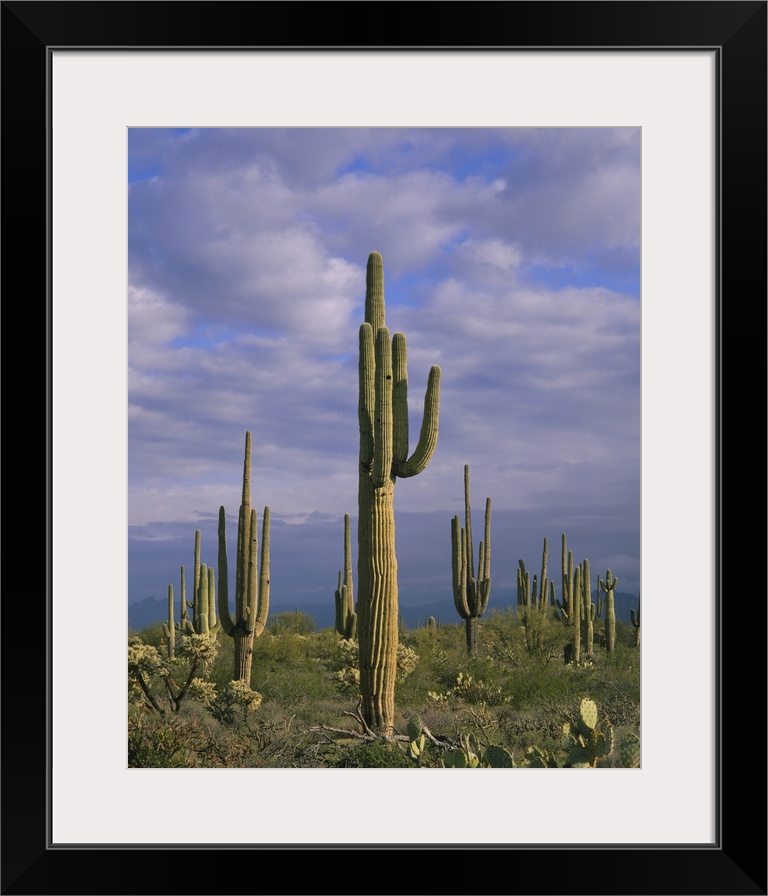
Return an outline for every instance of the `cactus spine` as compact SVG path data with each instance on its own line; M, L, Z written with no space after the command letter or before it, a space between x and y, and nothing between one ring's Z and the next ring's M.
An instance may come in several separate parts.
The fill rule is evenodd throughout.
M258 559L257 513L251 506L251 433L246 431L242 492L238 523L236 571L235 617L230 616L228 594L228 564L226 542L226 518L224 505L220 507L218 529L218 616L223 632L234 639L234 680L244 680L250 687L252 662L253 642L265 630L269 607L270 584L269 573L270 526L270 508L265 506L263 513L260 570Z
M344 572L339 571L338 585L335 594L335 607L336 611L335 622L336 631L344 638L348 640L354 640L357 635L357 615L355 611L352 570L350 517L345 513L344 520Z
M452 562L453 593L456 610L465 621L467 650L470 656L474 656L476 652L477 630L477 621L487 608L491 588L490 567L490 537L491 503L490 497L486 498L484 541L479 543L477 576L475 576L472 536L469 479L469 465L464 465L465 526L461 528L459 516L454 516L451 523Z
M388 735L394 727L394 694L398 638L398 593L395 545L394 490L396 479L418 475L426 468L435 450L438 433L440 368L434 365L430 371L424 404L424 415L417 447L409 458L406 340L403 334L395 333L391 341L385 321L383 258L377 251L369 255L366 274L365 318L359 332L359 401L358 578L358 625L361 713L368 727Z
M612 575L611 570L607 569L605 580L598 576L598 583L600 588L605 594L605 616L606 648L607 652L611 653L615 651L616 635L616 620L615 613L614 592L615 588L618 583L618 579Z

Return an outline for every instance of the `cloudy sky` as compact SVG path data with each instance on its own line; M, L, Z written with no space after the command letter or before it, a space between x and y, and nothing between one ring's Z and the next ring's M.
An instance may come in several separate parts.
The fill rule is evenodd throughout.
M272 604L331 603L343 557L343 514L357 514L357 351L368 253L379 250L384 259L387 326L407 336L412 440L418 435L429 367L442 367L439 437L436 454L422 475L398 482L395 493L400 593L404 605L444 601L446 621L452 615L450 520L463 512L463 467L469 463L475 542L480 538L485 497L493 498L491 607L513 601L518 560L537 571L545 535L549 540L549 571L559 585L561 532L577 560L589 558L594 579L610 567L623 591L640 592L640 128L486 129L232 128L129 130L129 603L165 596L170 582L178 589L180 566L192 567L195 529L201 529L203 562L215 566L217 509L226 506L233 553L246 429L253 433L252 506L272 510Z

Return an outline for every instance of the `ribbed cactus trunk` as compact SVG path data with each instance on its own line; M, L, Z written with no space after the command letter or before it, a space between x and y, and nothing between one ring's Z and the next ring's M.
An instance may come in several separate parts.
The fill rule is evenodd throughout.
M363 718L372 729L386 733L393 728L395 708L394 697L398 640L398 595L397 564L395 548L394 481L390 481L376 489L361 481L359 508L358 542L367 548L360 551L358 565L358 635L360 662L360 684Z
M358 409L360 437L358 507L358 598L357 602L361 709L364 721L372 729L388 736L394 728L399 605L395 537L394 492L396 479L417 475L425 469L437 444L440 367L431 367L424 405L424 414L418 445L409 458L406 343L403 334L396 332L390 343L390 334L385 325L383 260L378 252L369 254L366 276L365 319L359 331L359 400Z

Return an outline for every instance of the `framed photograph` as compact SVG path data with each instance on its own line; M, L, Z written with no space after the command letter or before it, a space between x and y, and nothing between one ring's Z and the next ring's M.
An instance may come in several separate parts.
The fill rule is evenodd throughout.
M766 228L766 2L518 2L444 6L435 38L433 6L412 2L409 40L393 39L404 8L375 2L354 7L349 27L357 40L327 44L327 9L310 3L2 3L4 222L6 298L21 286L27 307L46 308L46 572L45 637L31 660L30 599L7 595L5 614L2 893L95 893L324 892L766 894L765 743L750 718L765 714L765 601L750 596L748 550L728 564L723 542L723 481L740 500L740 529L749 532L755 463L764 468L765 446L724 414L722 385L729 375L750 398L765 380ZM624 219L612 218L613 272L639 327L640 417L639 474L639 580L643 581L642 766L581 775L522 768L500 772L422 770L406 776L395 770L127 768L125 654L129 576L128 379L151 374L128 344L129 322L168 335L185 306L165 304L150 287L163 278L128 281L129 237L145 244L135 256L189 295L217 288L199 277L244 263L225 249L197 271L184 254L182 274L151 249L173 252L184 240L173 228L192 225L206 185L186 192L187 217L166 222L149 196L139 234L128 234L128 179L152 182L164 138L182 141L192 130L207 132L190 152L218 154L217 138L243 140L267 131L291 155L294 193L311 166L337 165L334 140L372 134L414 154L455 132L454 157L468 133L492 156L500 134L565 135L594 156L591 202L626 190L640 237ZM554 289L557 275L536 226L569 240L591 226L590 210L549 167L530 165L525 184L550 177L548 219L542 224L518 201L522 252L538 253L537 284ZM471 300L488 309L521 262L487 227L483 244L464 238L466 260L496 274ZM332 291L364 268L347 243L321 265ZM146 521L172 518L182 503L148 481ZM265 296L286 242L259 255ZM273 172L275 225L288 202L289 176ZM617 397L594 432L623 423L628 401ZM724 480L723 436L739 431L740 445ZM287 356L264 342L250 349L275 353L275 371L284 377ZM371 240L387 196L372 191ZM432 315L470 300L446 291ZM254 871L233 872L241 850L253 851ZM328 859L349 864L342 876L312 865ZM402 256L418 251L416 232L402 234ZM510 183L490 174L482 189L503 193ZM573 330L585 338L584 308L575 303ZM622 251L633 242L640 266L633 275ZM401 166L417 193L419 162ZM186 176L204 179L213 167L189 165ZM240 150L231 143L215 164L228 164ZM211 335L187 333L185 350ZM416 338L414 364L430 351ZM236 346L226 346L226 363L239 362ZM595 329L619 332L597 316ZM16 555L33 562L28 543Z

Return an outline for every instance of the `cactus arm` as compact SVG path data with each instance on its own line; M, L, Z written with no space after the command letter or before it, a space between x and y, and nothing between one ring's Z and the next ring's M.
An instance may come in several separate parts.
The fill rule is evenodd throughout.
M346 598L347 616L352 615L355 611L351 548L351 531L350 518L349 514L345 514L344 521L344 579L343 584L346 589Z
M219 510L218 533L218 551L217 562L219 579L218 590L218 617L225 634L232 636L234 632L234 624L230 615L228 591L228 564L226 542L226 522L225 509L222 505Z
M539 594L539 609L543 611L547 606L548 584L547 568L548 558L548 539L544 536L543 547L541 574Z
M484 592L483 596L484 602L483 613L487 605L490 594L491 582L491 568L490 564L491 552L491 498L487 497L486 502L485 516L484 539L481 545L482 563L481 564L482 568L479 574L479 578L483 584Z
M439 405L441 370L439 366L433 366L430 370L424 404L424 409L421 429L418 443L411 457L395 469L396 475L401 478L408 478L419 474L425 469L432 457L436 448L438 439Z
M344 632L345 619L344 615L345 607L342 601L342 571L339 569L337 588L334 593L335 607L335 630L343 636Z
M270 508L265 506L263 514L259 582L257 599L259 607L250 615L253 621L252 628L255 637L260 636L265 629L268 616L270 592ZM255 510L253 516L255 528Z
M256 617L258 606L258 541L257 518L256 510L252 508L250 512L248 554L246 583L247 585L245 607L245 613L246 631L250 630Z
M465 547L466 557L467 578L470 580L475 578L475 570L473 548L473 538L471 516L469 465L464 465L464 510L466 541Z
M455 607L461 618L467 619L470 615L466 597L466 579L467 575L466 562L466 542L465 531L460 525L459 515L455 515L451 523L453 593Z
M393 430L393 462L396 468L404 464L408 457L409 441L409 422L407 392L408 387L407 366L407 352L405 336L401 333L395 333L392 342L392 372L393 376L392 395Z
M358 410L360 437L360 446L359 457L361 468L366 471L370 471L373 460L374 450L374 436L373 423L375 411L375 353L372 327L369 323L365 323L360 326L359 341L359 399Z
M209 634L208 619L208 572L206 564L200 564L200 570L198 587L197 604L198 614L195 620L195 630L197 634Z
M212 566L208 566L207 571L207 606L208 628L209 632L212 632L217 623L216 613L215 571Z
M488 497L486 503L485 519L484 540L481 544L481 554L479 564L478 576L480 580L490 577L490 551L491 547L490 534L490 525L491 501Z
M163 624L163 631L168 643L168 655L169 659L173 659L175 654L175 635L174 612L174 600L173 585L169 583L168 590L168 622Z
M371 475L374 489L382 488L392 475L393 441L392 380L392 356L389 332L386 327L381 327L377 332L375 346L375 376L376 398L374 426L374 442L375 448Z
M185 569L184 565L181 565L180 570L180 616L179 629L184 630L188 616L188 603L186 599L186 592Z

